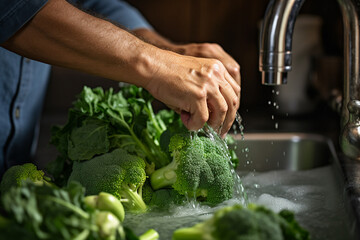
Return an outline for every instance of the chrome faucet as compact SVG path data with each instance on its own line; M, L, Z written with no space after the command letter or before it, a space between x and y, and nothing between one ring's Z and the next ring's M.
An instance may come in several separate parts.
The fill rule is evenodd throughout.
M344 82L343 97L341 115L341 123L340 145L343 152L346 156L360 160L360 69L359 21L360 7L360 0L337 0L341 9L344 27ZM266 85L278 85L287 83L287 72L291 70L292 48L292 35L296 18L305 0L271 0L268 4L261 30L260 41L259 69L262 73L262 83Z

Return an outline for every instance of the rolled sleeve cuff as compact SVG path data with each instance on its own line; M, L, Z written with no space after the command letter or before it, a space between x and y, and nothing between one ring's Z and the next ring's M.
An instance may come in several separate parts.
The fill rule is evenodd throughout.
M0 3L0 43L4 42L14 35L18 31L43 7L46 4L47 0L2 0Z

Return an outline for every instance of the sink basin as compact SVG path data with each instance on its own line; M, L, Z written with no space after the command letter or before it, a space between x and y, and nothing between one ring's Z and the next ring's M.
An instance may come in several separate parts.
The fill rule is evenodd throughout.
M295 217L302 226L309 231L312 240L345 240L360 239L354 214L352 210L348 196L344 190L344 179L334 147L331 141L321 135L290 133L253 133L245 135L243 141L241 136L235 135L235 144L230 147L235 148L240 161L237 172L240 177L241 189L245 189L245 194L225 202L213 208L197 205L191 202L183 206L176 206L164 212L150 212L145 215L127 215L125 224L135 230L135 234L140 234L153 227L159 232L161 240L171 239L173 231L181 227L188 227L206 219L217 209L237 203L243 203L243 195L247 196L247 202L266 206L276 212L282 209L289 209L295 213Z
M313 240L320 239L334 240L343 239L360 239L354 214L344 187L344 178L334 146L330 140L320 135L312 134L286 133L249 133L244 136L234 135L236 143L231 147L235 149L240 160L237 170L242 180L243 185L248 195L249 202L265 205L277 212L284 208L294 211L297 219L310 233Z
M273 170L280 170L284 169L291 170L306 170L327 165L331 163L336 155L334 148L330 140L320 135L311 134L285 133L253 133L251 134L246 134L243 141L241 135L235 135L237 155L240 159L245 160L239 164L238 169L240 171L251 171L255 170L261 172Z

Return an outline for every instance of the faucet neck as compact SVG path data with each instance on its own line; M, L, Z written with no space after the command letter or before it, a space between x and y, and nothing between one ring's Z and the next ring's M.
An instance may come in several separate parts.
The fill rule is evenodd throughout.
M259 68L262 73L262 83L266 85L274 85L285 84L287 80L287 72L291 70L292 60L291 47L292 49L292 37L296 18L305 0L271 0L269 3L265 13L264 22L263 20L260 36L260 49Z
M291 70L291 59L292 35L296 18L305 0L271 0L266 11L260 35L260 46L259 69L262 73L262 83L268 85L277 85L286 83L286 73ZM350 111L357 109L360 98L360 52L359 29L360 0L337 0L340 6L343 18L344 28L344 83L341 119L341 124L342 134L340 140L340 144L345 155L355 158L360 159L360 126L354 127L354 113L349 121L349 112L348 105L352 107ZM357 151L352 150L357 149Z

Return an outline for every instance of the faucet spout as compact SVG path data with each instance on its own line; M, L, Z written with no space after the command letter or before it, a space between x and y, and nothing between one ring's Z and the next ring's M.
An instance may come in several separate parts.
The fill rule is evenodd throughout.
M276 85L285 84L287 81L287 72L291 70L292 58L291 47L292 49L292 37L296 18L302 5L305 0L271 0L268 5L265 15L261 31L260 44L259 69L262 73L262 83L266 85Z
M341 114L341 126L340 145L345 155L360 160L360 67L360 53L359 28L360 0L337 0L339 4L342 14L344 27L344 77L343 98ZM291 70L291 59L292 35L296 18L305 0L271 0L268 5L264 18L260 35L259 69L262 73L262 83L266 85L279 85L287 82L287 72Z

